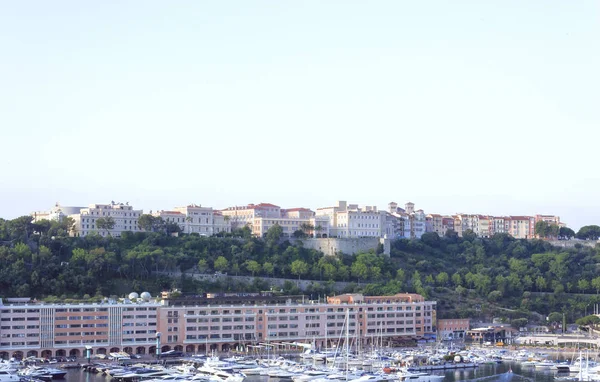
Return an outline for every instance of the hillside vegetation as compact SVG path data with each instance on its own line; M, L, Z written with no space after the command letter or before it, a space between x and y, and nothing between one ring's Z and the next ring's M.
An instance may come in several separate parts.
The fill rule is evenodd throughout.
M141 233L124 233L120 239L91 234L83 238L67 236L69 222L43 222L32 225L30 216L0 221L0 297L25 296L41 299L93 299L135 291L149 290L153 295L164 289L181 288L184 292L197 294L209 291L256 291L269 289L269 277L316 280L308 290L302 291L315 296L334 292L334 281L352 282L343 291L379 295L407 292L416 292L438 301L438 317L503 318L507 320L527 318L531 320L558 312L565 313L570 323L592 311L592 304L600 301L600 249L583 246L567 249L558 249L541 240L517 240L501 233L489 239L481 239L469 234L462 239L453 234L441 237L434 233L427 233L419 240L397 240L393 242L390 257L380 254L381 249L350 256L324 257L322 253L282 239L280 228L271 229L263 239L253 238L247 228L219 237L201 237L197 235L170 236L163 232ZM215 273L254 276L253 283L235 282L226 278L214 283L197 281L189 276L193 273ZM299 293L296 283L286 282L284 293ZM172 279L167 274L174 271L183 272L184 276Z

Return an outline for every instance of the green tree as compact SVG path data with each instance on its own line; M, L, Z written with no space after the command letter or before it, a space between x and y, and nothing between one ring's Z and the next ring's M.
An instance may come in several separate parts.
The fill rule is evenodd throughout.
M209 268L208 263L206 259L200 259L197 264L197 266L199 270L200 273L205 273Z
M547 287L547 283L545 278L541 276L538 276L535 281L536 287L538 291L542 291L546 289Z
M477 238L477 234L472 230L470 229L468 229L464 231L462 236L464 240L471 242L472 242Z
M351 272L353 276L357 278L358 281L367 279L369 274L369 270L366 264L362 262L356 261L352 264L351 268Z
M220 256L215 259L215 260L213 264L214 269L221 272L226 272L229 268L229 262L224 256Z
M244 264L247 270L252 273L252 276L255 276L255 274L260 272L262 267L261 266L257 261L253 260L247 260Z
M141 214L138 219L138 224L139 228L148 232L155 232L155 218L153 215L147 214Z
M551 323L561 323L563 318L563 314L558 312L553 312L548 315L548 321Z
M267 245L273 247L278 244L279 241L283 235L283 229L279 224L275 224L269 228L266 234L266 239Z
M96 223L97 228L101 230L105 230L108 235L110 236L110 232L114 227L116 223L113 217L109 216L105 217L97 218Z
M396 272L396 280L398 280L402 285L406 280L406 276L405 272L402 268L398 268Z
M576 235L574 231L570 228L566 227L560 227L559 230L559 238L564 240L568 240L572 239Z
M576 236L578 239L587 240L598 240L600 237L600 226L596 225L589 225L583 227L577 232Z
M445 272L440 272L436 277L436 284L440 286L444 286L448 284L449 278L448 274Z
M454 285L454 286L459 287L457 286L462 286L462 278L460 274L461 273L455 272L452 276L452 281Z
M300 280L300 277L308 273L309 269L309 267L307 263L301 260L296 260L291 263L291 273L298 276L298 280Z
M580 279L577 284L578 288L582 293L586 293L586 291L590 289L590 283L588 280L584 279Z
M597 294L600 293L600 276L595 278L591 280L591 286L595 289Z
M540 221L536 222L534 227L534 231L537 236L541 238L545 238L548 236L549 230L549 226L548 222L544 221Z
M268 276L273 276L275 268L274 267L273 263L269 262L265 262L264 264L263 262L262 268L265 273Z

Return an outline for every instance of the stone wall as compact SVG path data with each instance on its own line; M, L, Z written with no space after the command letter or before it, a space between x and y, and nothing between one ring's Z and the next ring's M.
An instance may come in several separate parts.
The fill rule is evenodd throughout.
M378 238L309 238L307 239L300 239L303 243L304 247L321 251L326 255L333 256L340 252L347 255L351 255L362 252L367 252L371 250L376 250L380 242L384 247L384 254L390 255L391 244L390 239Z
M572 248L576 246L578 244L583 246L594 247L599 243L599 241L589 240L548 240L549 243L554 246L559 247L568 248Z

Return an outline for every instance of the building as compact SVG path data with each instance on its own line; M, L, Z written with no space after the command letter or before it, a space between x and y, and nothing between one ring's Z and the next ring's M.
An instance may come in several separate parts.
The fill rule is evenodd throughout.
M535 237L535 218L530 216L510 216L509 220L510 218L508 232L512 236L519 239L531 239Z
M443 340L464 340L467 332L470 328L470 319L462 319L455 318L451 319L437 319L437 333L439 338Z
M231 226L228 219L225 218L220 211L214 210L210 207L203 207L200 205L192 204L184 207L176 207L170 211L163 210L152 213L153 216L157 216L168 222L172 222L179 225L183 233L189 234L196 233L202 236L209 236L223 232L231 232Z
M0 358L23 358L31 356L45 358L70 356L83 357L86 345L92 347L95 354L123 351L139 354L148 354L156 342L158 310L162 304L150 300L135 302L127 298L121 303L106 300L106 303L56 304L35 303L27 299L19 299L15 302L8 298L6 306L0 299ZM133 294L134 299L138 301L137 294Z
M142 210L135 210L127 203L116 203L113 201L109 204L91 204L86 208L82 208L78 213L69 215L75 221L75 230L71 234L75 236L85 237L91 233L96 233L102 236L120 237L122 233L127 231L136 232L144 232L138 225L138 219L143 214ZM107 230L97 228L97 220L101 218L107 218L110 217L114 220L114 228Z
M538 221L543 221L549 224L550 225L554 224L560 227L565 225L561 223L560 218L559 216L551 215L542 215L538 214L536 215L535 216L535 223L540 222Z
M62 206L57 202L54 207L47 211L35 211L29 214L33 217L32 223L36 223L42 220L61 221L65 217L70 215L77 214L85 207Z
M86 347L90 347L93 355L122 351L138 354L155 354L158 346L160 352L171 350L202 354L212 349L221 351L266 342L286 342L299 341L324 347L336 344L348 326L350 335L364 344L391 343L402 340L422 338L435 332L435 302L424 300L422 296L414 294L399 294L392 296L341 295L329 298L325 301L308 301L302 296L276 296L271 293L261 294L223 294L190 297L159 301L151 299L147 293L142 293L142 299L133 293L126 299L93 304L43 304L25 300L0 302L0 358L83 356Z
M245 206L230 207L220 211L223 216L230 221L232 229L248 226L252 229L253 236L264 237L269 229L275 225L279 225L282 228L284 237L291 237L297 231L301 231L312 236L319 237L329 237L330 233L330 228L329 221L326 217L316 216L314 212L307 208L298 208L284 209L271 203L261 203L256 205L252 204Z
M356 204L349 204L345 201L338 201L336 205L337 206L318 208L316 212L316 216L327 220L330 228L330 235L335 237L342 238L376 237L381 238L385 237L387 232L393 232L392 222L390 220L390 227L386 226L388 219L386 212L378 210L376 206L365 206L361 208Z

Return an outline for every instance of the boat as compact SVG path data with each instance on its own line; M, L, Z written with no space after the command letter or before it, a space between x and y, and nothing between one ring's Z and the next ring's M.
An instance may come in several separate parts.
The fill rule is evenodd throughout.
M20 381L20 377L11 371L7 369L1 369L0 372L0 382L15 382Z
M396 375L400 381L423 382L439 382L444 379L444 375L435 375L427 373L417 372L402 371L396 374Z

